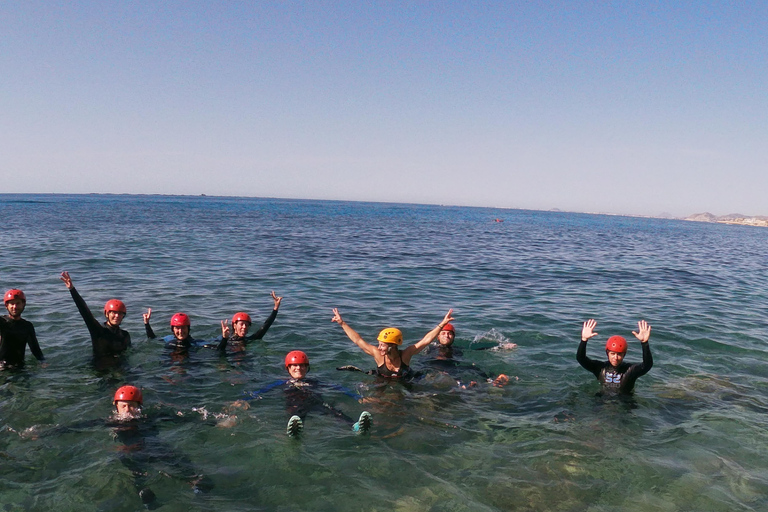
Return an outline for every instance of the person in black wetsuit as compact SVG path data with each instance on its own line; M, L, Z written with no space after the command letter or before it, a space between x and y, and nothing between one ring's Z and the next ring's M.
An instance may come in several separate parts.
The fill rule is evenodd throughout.
M97 321L85 302L75 288L68 272L64 271L61 275L61 279L69 290L76 305L90 333L94 357L100 359L115 357L125 352L131 345L131 338L128 332L119 327L126 314L126 306L121 300L111 299L105 304L104 313L107 321L101 324Z
M26 305L26 297L23 291L16 289L11 289L4 294L4 304L9 314L0 318L0 369L8 367L19 367L24 365L25 359L25 350L27 345L40 363L45 361L36 336L33 324L21 317Z
M371 414L366 411L362 412L357 422L338 409L325 402L318 390L322 387L339 390L356 399L361 397L339 386L329 386L320 384L316 379L307 379L306 376L310 368L309 360L306 354L301 351L295 350L288 353L285 358L285 367L291 377L286 380L281 380L255 392L245 393L249 396L246 400L260 398L262 394L279 387L283 388L287 410L290 416L286 432L288 436L293 437L298 435L303 429L303 422L310 411L315 410L325 414L330 414L350 425L352 430L360 434L367 433L372 425Z
M239 312L234 315L232 319L232 334L227 320L221 320L222 336L220 344L217 348L222 351L228 343L235 351L241 352L249 342L262 339L276 318L283 297L278 297L273 290L271 294L274 303L274 307L270 315L256 332L249 336L248 333L252 323L251 316L244 312Z
M386 328L381 331L377 339L379 343L375 346L368 343L342 319L338 310L334 308L332 321L339 324L350 339L367 354L375 359L378 375L387 378L394 379L407 378L411 376L409 365L412 356L420 352L435 339L444 326L453 320L451 308L442 321L419 341L401 351L398 347L402 344L403 340L401 331L395 328Z
M653 360L648 342L652 327L644 320L638 321L638 332L631 332L641 343L643 358L643 363L631 364L624 362L627 349L626 339L620 336L612 336L608 338L605 349L609 361L601 361L590 359L586 354L587 341L597 335L594 329L597 323L593 318L583 324L581 340L577 352L577 360L581 366L593 373L601 384L603 390L627 394L631 393L638 378L646 373L652 368Z
M130 385L124 385L117 390L113 399L115 410L108 419L87 420L71 426L56 427L52 432L63 433L98 427L104 425L111 429L112 438L119 443L117 450L120 461L131 472L138 495L147 509L154 509L160 506L154 493L148 486L153 475L163 475L181 479L189 483L194 493L198 494L210 490L213 486L209 479L199 473L188 459L175 453L163 442L159 439L159 422L184 422L190 419L177 413L153 413L148 416L142 412L143 398L140 388ZM160 464L165 470L153 470Z

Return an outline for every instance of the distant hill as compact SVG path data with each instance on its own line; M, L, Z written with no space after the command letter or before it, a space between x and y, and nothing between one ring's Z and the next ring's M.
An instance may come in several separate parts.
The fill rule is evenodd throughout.
M734 224L768 227L768 216L748 216L740 213L736 213L720 216L716 216L708 212L692 214L691 216L684 219L689 221Z

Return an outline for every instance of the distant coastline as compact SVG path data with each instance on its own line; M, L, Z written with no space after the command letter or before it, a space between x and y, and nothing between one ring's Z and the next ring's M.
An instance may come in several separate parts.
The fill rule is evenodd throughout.
M689 221L731 224L768 227L768 216L749 216L741 214L732 214L721 216L714 215L708 212L704 212L691 215L682 220Z

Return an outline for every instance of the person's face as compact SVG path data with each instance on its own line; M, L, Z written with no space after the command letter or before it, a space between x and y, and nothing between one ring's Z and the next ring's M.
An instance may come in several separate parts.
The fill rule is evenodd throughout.
M379 353L383 356L389 355L395 345L394 345L390 343L379 342L378 347Z
M141 414L141 406L139 402L135 401L117 401L115 404L117 411L117 416L122 419L129 419L137 417Z
M240 337L244 337L246 336L250 326L250 323L243 321L238 321L233 324L233 329L235 334Z
M619 366L622 362L626 353L612 352L614 351L607 351L608 358L611 365L615 367Z
M175 338L179 340L183 340L187 338L189 334L190 326L172 326L172 331Z
M306 375L309 369L309 365L305 363L301 364L290 364L286 367L291 377L298 380L303 379Z
M119 326L126 314L122 312L112 311L106 311L105 315L107 319L107 323L113 326Z
M455 332L448 330L441 330L438 336L438 340L439 344L444 346L448 346L452 345L455 337Z
M25 307L25 301L18 299L14 299L5 303L6 308L8 311L11 317L16 318L20 317Z

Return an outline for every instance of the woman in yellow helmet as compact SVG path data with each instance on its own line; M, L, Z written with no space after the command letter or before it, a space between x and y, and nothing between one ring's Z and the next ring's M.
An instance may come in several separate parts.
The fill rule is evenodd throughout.
M334 308L332 321L341 325L348 337L366 353L375 358L378 375L389 378L400 378L408 375L411 357L420 352L434 340L445 325L454 320L452 316L452 309L448 311L443 320L423 337L419 342L409 346L401 351L399 347L403 341L401 330L394 328L386 328L381 331L377 339L379 343L375 346L368 343L342 319L338 310Z

